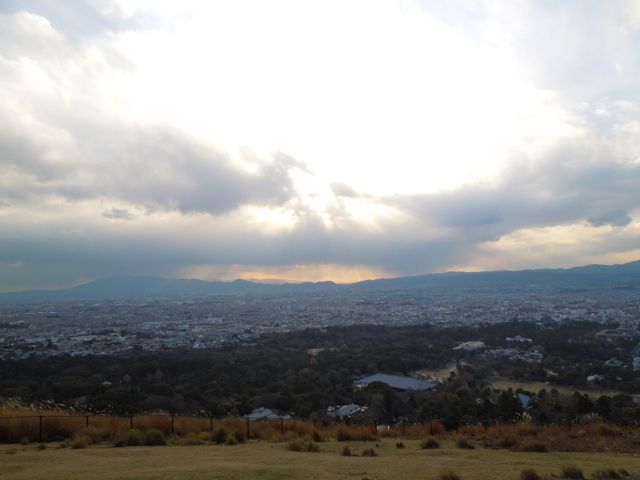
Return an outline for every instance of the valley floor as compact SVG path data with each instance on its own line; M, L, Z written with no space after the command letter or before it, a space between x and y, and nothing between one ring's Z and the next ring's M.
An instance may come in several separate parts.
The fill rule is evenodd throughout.
M285 443L252 442L234 446L175 446L114 448L110 446L96 446L76 450L56 448L58 444L49 444L45 450L39 450L36 445L0 445L0 477L4 480L107 480L137 479L142 480L206 480L300 479L399 480L436 479L442 470L452 469L468 480L518 479L521 471L526 468L533 468L542 475L558 474L562 466L575 465L583 469L586 476L590 476L595 470L607 468L623 468L630 472L640 473L640 455L609 453L528 453L478 448L474 450L461 450L446 442L441 449L421 450L418 441L404 441L406 448L396 448L396 439L387 439L378 443L378 457L341 456L340 452L347 442L328 442L319 444L319 453L304 453L287 451ZM374 442L348 442L353 454L359 455L364 448L376 447Z

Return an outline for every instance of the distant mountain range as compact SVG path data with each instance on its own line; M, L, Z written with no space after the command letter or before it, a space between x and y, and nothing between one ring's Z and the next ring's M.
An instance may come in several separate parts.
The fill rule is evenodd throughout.
M509 271L469 272L451 272L394 278L370 280L351 284L336 284L332 282L268 284L244 280L228 282L191 279L172 279L146 276L110 277L93 281L70 288L58 290L33 290L0 294L0 301L71 300L148 297L248 294L268 294L355 289L364 290L414 289L428 287L505 288L510 287L527 288L563 288L578 289L595 288L640 289L640 260L628 263L616 265L590 265L565 269L544 269Z

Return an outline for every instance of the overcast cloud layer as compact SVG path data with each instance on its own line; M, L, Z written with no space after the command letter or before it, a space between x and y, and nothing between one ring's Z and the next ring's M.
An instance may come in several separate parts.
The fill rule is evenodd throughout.
M110 275L147 274L181 277L351 281L374 277L462 269L529 268L632 261L640 258L640 6L636 1L499 2L488 1L277 1L191 2L104 0L69 2L30 0L0 3L0 291L60 287Z

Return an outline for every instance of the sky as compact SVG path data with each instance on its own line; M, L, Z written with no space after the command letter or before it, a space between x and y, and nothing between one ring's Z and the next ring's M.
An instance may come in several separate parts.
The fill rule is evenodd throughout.
M236 0L203 2L194 0L0 0L0 291L64 287L112 275L152 275L181 278L351 282L365 279L449 271L564 267L594 263L622 263L640 259L640 4L637 0L494 1L490 0Z

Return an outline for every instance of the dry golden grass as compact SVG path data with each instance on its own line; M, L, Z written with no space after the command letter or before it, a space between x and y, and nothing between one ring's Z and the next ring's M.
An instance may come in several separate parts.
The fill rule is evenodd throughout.
M387 432L378 435L373 424L365 425L337 425L329 427L322 427L309 421L296 420L252 422L247 426L246 420L241 418L210 419L205 417L176 416L172 419L169 415L149 415L135 416L132 423L129 417L85 415L54 408L47 409L6 405L0 408L0 442L39 442L39 419L36 415L42 415L42 441L58 441L82 435L90 439L91 443L109 442L116 443L126 436L131 426L144 432L150 429L158 429L166 435L185 437L192 434L210 435L214 432L224 431L225 439L232 438L240 442L245 439L275 442L286 442L298 439L317 442L332 440L347 441L374 441L386 437L418 440L433 437L455 441L465 439L477 447L534 452L555 451L640 453L640 427L620 427L602 422L575 426L571 428L555 425L540 426L525 422L494 425L487 428L477 425L463 427L457 432L446 432L440 422L436 421L413 425L395 425Z
M486 447L501 448L508 448L514 450L531 450L534 445L543 445L550 451L599 452L617 452L636 453L640 452L640 427L627 427L623 428L605 423L596 423L570 427L555 425L538 426L523 422L515 424L503 424L490 427L486 429L481 426L465 426L459 430L458 435L473 439L477 443Z
M451 470L465 480L518 479L524 469L534 469L541 477L559 476L565 466L574 465L582 469L587 479L597 472L624 469L629 472L640 472L640 456L627 454L554 452L548 453L529 453L479 448L468 450L456 448L452 440L442 441L440 449L422 450L419 441L403 440L407 448L399 449L395 447L396 439L383 439L376 443L368 442L327 442L317 444L318 451L312 453L287 450L287 443L256 441L231 446L221 445L171 446L114 448L103 445L89 445L84 449L56 448L58 444L51 444L44 450L39 450L36 445L0 445L0 468L3 480L28 480L43 478L50 480L111 480L129 478L144 480L158 479L191 480L217 479L260 480L287 478L298 479L334 480L372 478L378 480L393 479L402 480L417 479L436 480L441 472ZM364 458L361 453L367 449L373 449L378 456ZM340 455L346 445L350 446L351 456Z

